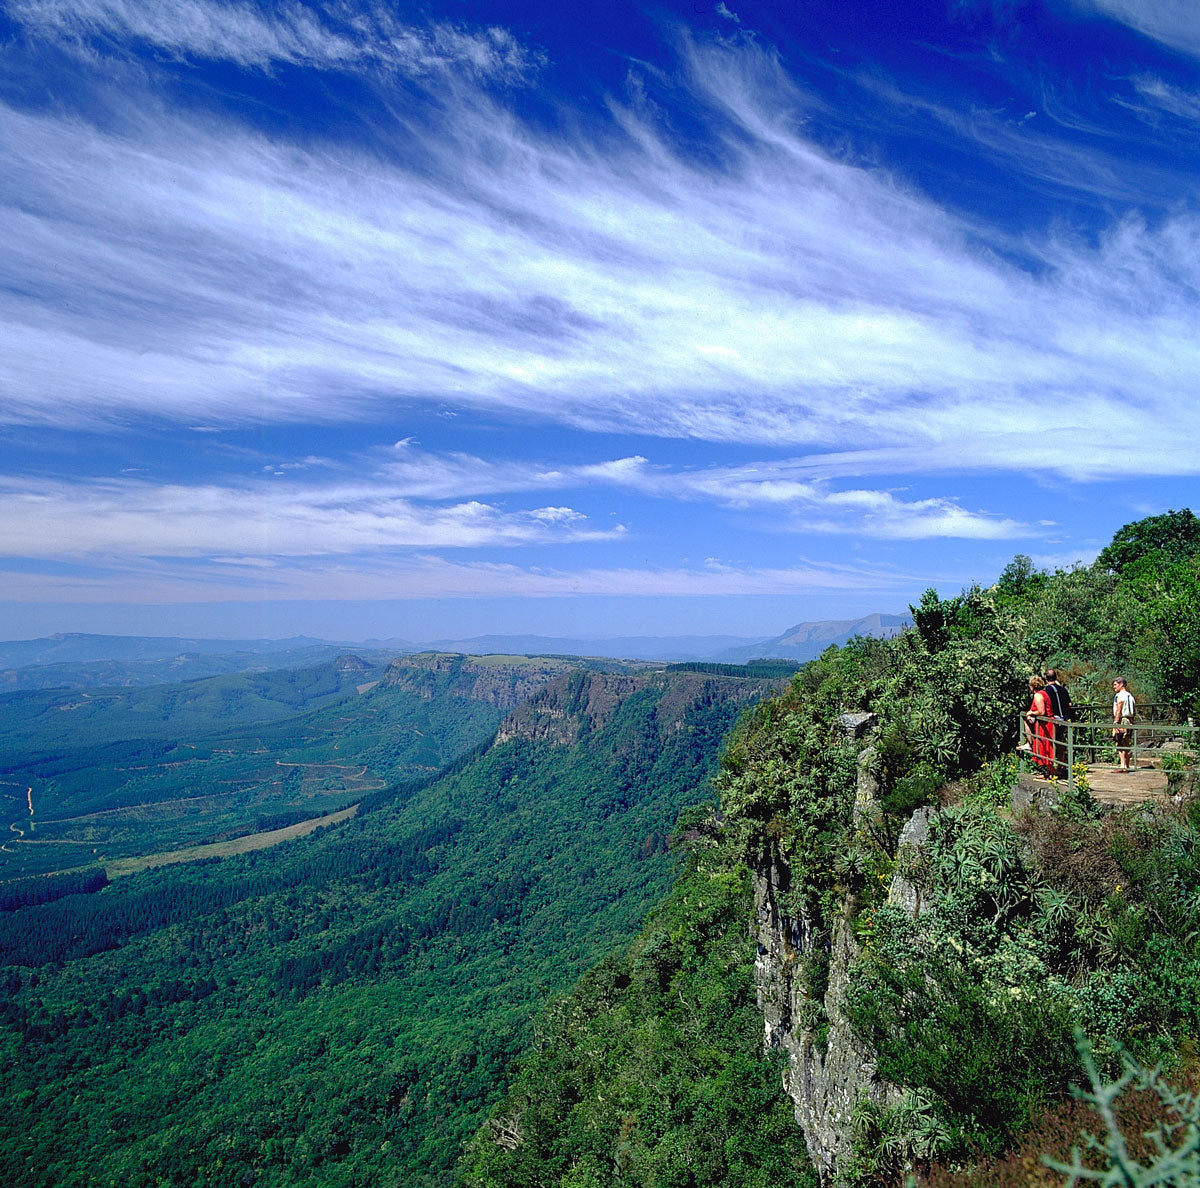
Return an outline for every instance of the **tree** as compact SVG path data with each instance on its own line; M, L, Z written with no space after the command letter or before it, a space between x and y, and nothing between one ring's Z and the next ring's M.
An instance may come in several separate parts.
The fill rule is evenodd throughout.
M1193 715L1200 714L1200 559L1200 555L1167 567L1158 566L1147 558L1128 568L1121 587L1134 595L1135 620L1140 631L1135 659L1158 678L1163 693L1178 706Z
M1143 557L1158 553L1162 562L1169 565L1183 561L1200 552L1200 520L1189 508L1145 518L1123 526L1098 556L1096 564L1119 574L1129 565Z
M1045 586L1048 576L1046 571L1036 567L1031 557L1018 553L1002 572L997 583L998 589L1002 595L1019 598L1023 597Z

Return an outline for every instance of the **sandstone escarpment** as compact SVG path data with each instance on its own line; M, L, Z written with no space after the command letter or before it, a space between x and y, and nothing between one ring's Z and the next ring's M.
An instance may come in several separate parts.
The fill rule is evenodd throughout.
M568 745L584 735L602 728L629 698L644 696L655 699L654 719L660 739L689 727L691 709L706 702L752 702L778 690L780 681L712 676L698 673L655 671L627 674L580 670L552 681L517 708L503 722L497 735L498 744L517 737Z

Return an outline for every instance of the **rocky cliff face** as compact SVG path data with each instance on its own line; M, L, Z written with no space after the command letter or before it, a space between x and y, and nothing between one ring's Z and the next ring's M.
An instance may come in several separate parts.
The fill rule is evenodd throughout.
M772 842L753 872L758 950L755 970L759 1005L764 1017L766 1047L783 1049L788 1059L783 1085L795 1105L795 1116L823 1185L839 1184L839 1169L851 1151L851 1113L861 1096L888 1105L899 1096L895 1089L878 1078L873 1052L857 1038L843 1012L849 972L860 951L853 927L855 903L845 902L828 935L818 932L803 914L789 914L780 906L792 876L782 852ZM855 827L870 831L879 815L878 784L874 774L873 751L866 745L860 755L855 813ZM828 959L828 975L823 992L813 990L808 971Z
M497 735L498 744L513 738L523 738L567 746L584 733L600 727L622 702L635 693L650 686L649 676L608 674L581 670L560 678L540 690L505 719Z
M497 744L517 737L569 746L583 734L600 729L629 697L646 692L657 698L655 715L660 738L686 727L690 708L707 700L711 702L752 702L778 690L782 682L716 676L687 672L620 674L581 670L552 681L513 711L499 728Z
M579 662L549 658L472 657L457 654L419 653L394 659L380 683L384 686L398 686L431 699L438 694L449 694L483 702L503 710L509 710L522 703L545 685L579 668Z

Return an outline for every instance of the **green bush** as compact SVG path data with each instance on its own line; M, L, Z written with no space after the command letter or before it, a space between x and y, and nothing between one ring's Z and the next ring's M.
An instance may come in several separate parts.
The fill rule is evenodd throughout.
M946 1150L960 1157L977 1150L996 1151L1045 1104L1065 1092L1075 1065L1070 1039L1072 1019L1068 1004L1048 996L1022 992L1019 997L980 980L978 970L955 956L939 956L906 966L879 966L857 980L848 1004L851 1020L877 1051L880 1076L892 1083L927 1092L946 1135Z
M1123 1071L1114 1082L1101 1077L1089 1043L1081 1030L1076 1030L1076 1042L1091 1088L1074 1090L1076 1096L1096 1110L1105 1125L1102 1138L1085 1132L1082 1143L1073 1148L1069 1163L1046 1159L1048 1166L1067 1175L1066 1188L1093 1182L1109 1188L1196 1188L1200 1183L1200 1097L1173 1087L1161 1078L1157 1069L1147 1069L1126 1056ZM1149 1141L1153 1149L1144 1163L1134 1156L1118 1115L1119 1098L1131 1087L1156 1094L1166 1116L1149 1132L1138 1137ZM1098 1160L1085 1160L1085 1153L1102 1157Z

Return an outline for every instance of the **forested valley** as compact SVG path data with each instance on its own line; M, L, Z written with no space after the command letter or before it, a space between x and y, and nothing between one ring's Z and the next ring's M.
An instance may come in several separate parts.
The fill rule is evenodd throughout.
M151 870L114 881L102 890L0 912L0 1016L4 1046L0 1150L22 1184L449 1184L462 1146L506 1082L506 1069L529 1041L531 1019L546 997L567 987L604 953L628 939L673 880L666 839L681 806L704 798L721 740L747 704L779 688L779 680L689 672L605 673L571 664L549 683L533 682L500 729L434 775L399 781L366 799L355 819L266 851ZM434 699L458 664L448 659L415 675Z
M0 802L9 804L15 842L0 848L0 876L10 885L21 877L102 865L112 875L139 869L143 856L225 841L318 818L366 801L397 783L426 780L457 756L490 740L504 714L543 685L584 665L580 659L419 654L386 661L347 654L318 665L129 689L61 689L0 694ZM41 894L62 881L39 878L20 894Z

